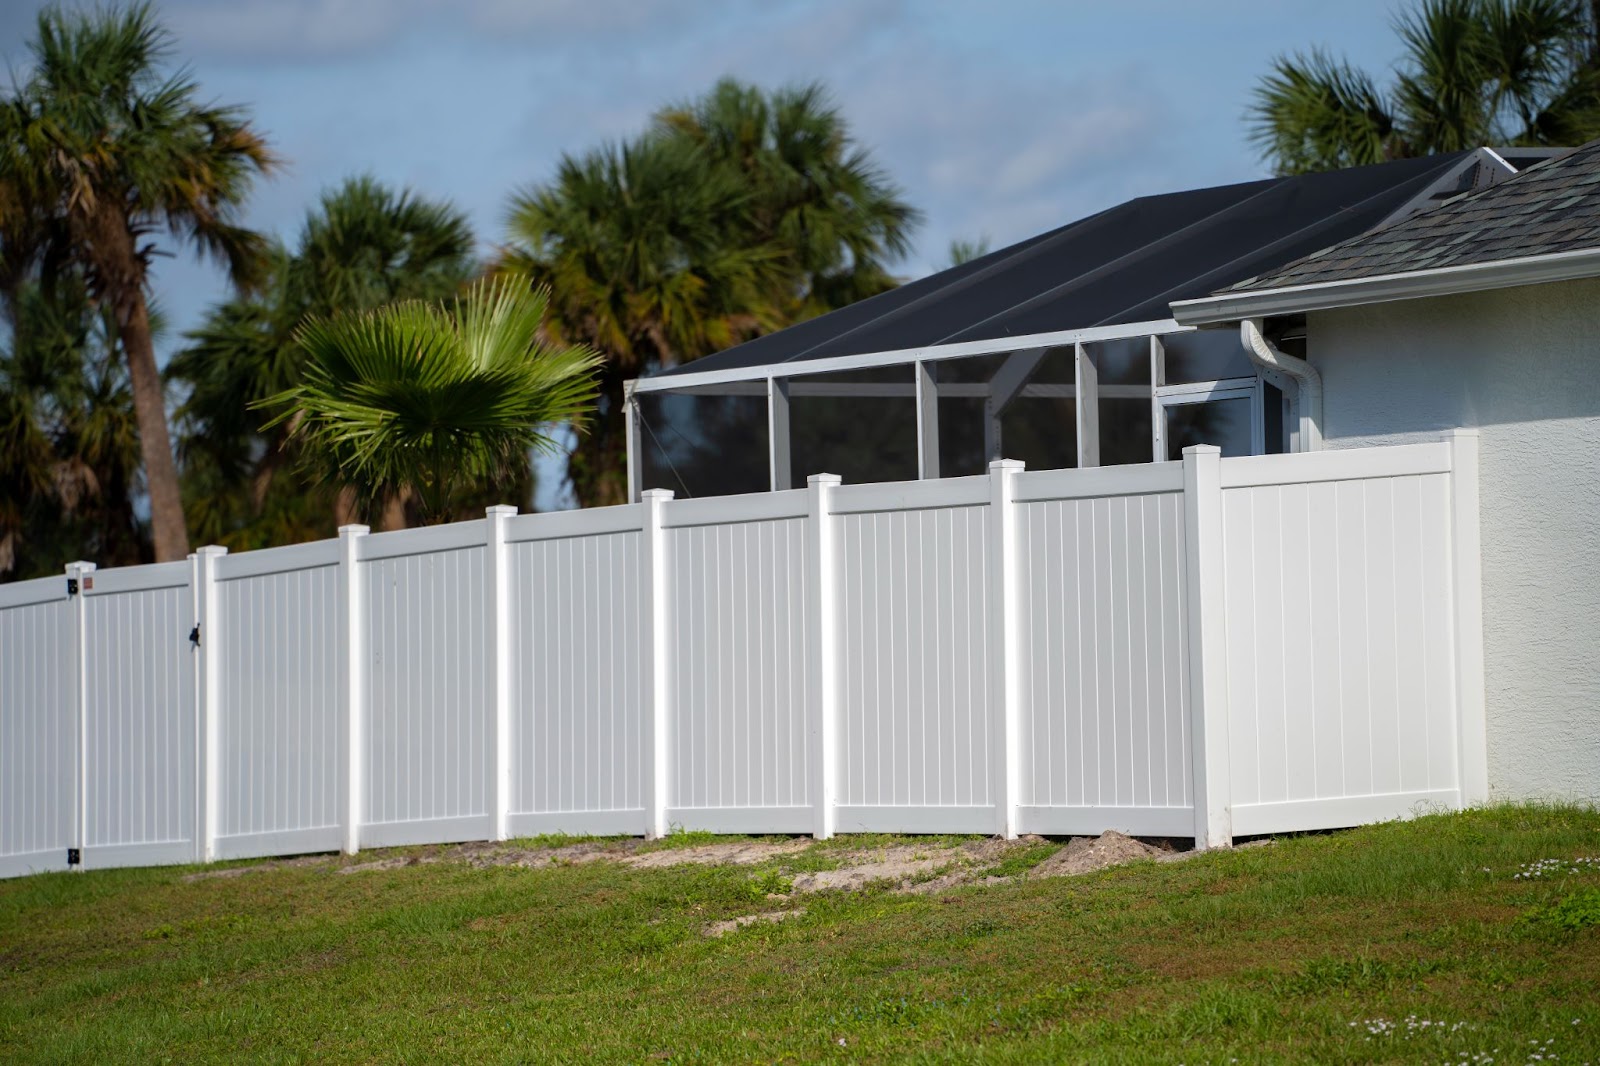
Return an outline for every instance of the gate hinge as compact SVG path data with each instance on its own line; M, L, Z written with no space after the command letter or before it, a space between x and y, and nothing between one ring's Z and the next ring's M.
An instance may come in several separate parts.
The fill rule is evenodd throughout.
M196 648L201 647L201 628L198 622L193 627L188 638L192 645Z
M77 577L67 577L67 593L69 597L78 595L79 590L79 583Z
M81 855L80 848L67 848L67 864L69 867L81 865Z

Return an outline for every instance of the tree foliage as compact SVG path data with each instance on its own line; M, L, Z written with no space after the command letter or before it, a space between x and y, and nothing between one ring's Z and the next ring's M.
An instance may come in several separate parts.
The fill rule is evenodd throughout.
M1279 174L1296 174L1494 145L1576 145L1600 136L1600 23L1595 8L1578 0L1426 0L1394 24L1405 50L1392 84L1383 87L1373 76L1326 52L1314 51L1279 57L1256 91L1248 116L1253 141Z
M577 498L586 506L624 501L623 381L653 369L682 363L892 287L889 264L905 252L919 216L855 140L842 116L817 85L766 91L725 79L702 98L663 109L648 130L633 140L562 159L553 180L514 195L501 269L552 291L551 331L594 348L604 356L595 429L572 451L567 470Z
M185 71L170 67L172 39L144 3L81 14L50 6L38 15L29 76L0 106L0 201L6 240L23 239L7 266L7 277L25 277L30 261L52 277L61 264L72 263L92 300L109 315L128 369L158 559L181 558L188 545L161 381L154 356L147 287L158 231L221 262L238 283L257 278L265 242L238 222L238 209L256 176L274 166L274 158L241 109L200 102L198 87Z
M293 251L274 247L265 284L215 307L168 366L168 378L187 392L176 413L190 524L203 539L237 548L258 547L331 535L336 524L367 516L353 504L341 513L338 484L306 477L283 425L268 428L272 415L254 405L301 383L307 356L295 333L308 318L361 313L398 300L441 300L453 295L477 272L473 234L465 215L448 203L393 190L367 175L327 190L305 220ZM529 476L523 472L514 482L525 485Z
M529 449L559 450L548 428L562 424L580 428L593 404L596 355L584 347L551 345L541 338L548 298L514 279L478 281L448 310L427 301L403 301L360 314L310 319L296 333L308 356L301 384L263 402L303 447L314 470L372 494L388 494L408 485L418 491L427 521L448 521L460 494L476 482L501 478L525 462Z

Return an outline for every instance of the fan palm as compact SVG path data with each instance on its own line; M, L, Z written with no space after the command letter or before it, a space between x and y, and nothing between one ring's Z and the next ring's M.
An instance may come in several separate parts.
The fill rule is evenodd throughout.
M821 313L894 287L888 264L910 251L910 235L922 215L903 200L902 193L851 135L847 123L819 83L785 87L769 92L725 78L701 98L662 110L654 120L657 134L699 146L712 166L737 173L750 194L748 241L782 250L791 320Z
M191 523L207 539L242 548L327 536L334 522L335 499L285 473L291 453L283 447L286 427L264 428L270 417L250 405L300 383L307 355L294 334L307 317L366 311L400 299L438 300L454 295L476 270L473 234L465 215L449 204L390 189L369 176L352 178L324 193L317 208L308 214L294 251L274 247L267 283L215 307L168 366L168 378L188 387L177 413Z
M597 424L569 456L568 475L580 503L593 507L626 499L622 382L652 369L688 361L893 286L887 263L907 250L910 231L919 218L850 135L847 124L815 85L771 93L724 80L702 99L661 111L649 132L631 142L563 159L553 182L520 192L512 202L503 268L553 291L552 327L559 335L586 343L604 354Z
M711 168L694 147L647 137L635 143L607 146L580 157L563 157L554 183L522 192L513 199L510 221L511 242L500 269L552 293L551 329L557 337L585 344L604 354L596 425L569 457L568 472L579 500L586 505L618 504L626 499L622 390L624 380L655 366L668 366L724 348L783 321L773 295L781 288L780 251L749 238L750 193L739 175Z
M0 351L0 575L30 576L59 572L62 564L74 558L96 558L109 565L135 564L148 558L147 537L133 506L140 485L138 436L125 367L109 313L91 308L81 279L69 271L47 288L35 277L12 292L9 346Z
M1580 0L1428 0L1396 22L1405 51L1394 85L1386 91L1368 74L1322 51L1279 58L1257 90L1249 115L1252 139L1279 174L1295 174L1473 148L1484 144L1571 145L1600 136L1600 72L1595 11Z
M418 491L427 522L447 521L464 488L514 471L530 449L557 450L549 428L558 424L581 427L593 405L598 357L584 347L550 345L541 338L548 298L514 279L479 281L448 311L436 304L408 300L361 314L311 319L296 334L308 355L303 383L266 401L324 478L354 484L371 499L410 485Z
M237 224L236 213L254 178L275 163L263 140L239 109L199 103L197 86L183 73L164 70L172 39L144 4L77 15L51 6L39 14L29 77L0 109L0 184L10 187L0 200L47 205L47 217L59 221L57 252L80 265L92 296L111 313L128 368L149 498L156 559L183 558L188 543L160 376L156 364L146 291L155 230L161 229L224 263L237 282L253 281L264 245L259 236Z

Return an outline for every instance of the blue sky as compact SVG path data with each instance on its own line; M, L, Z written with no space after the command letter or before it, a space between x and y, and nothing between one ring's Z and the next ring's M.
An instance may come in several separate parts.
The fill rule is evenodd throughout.
M320 190L360 171L456 203L471 216L486 254L501 235L502 213L510 190L551 177L559 156L637 132L657 107L701 92L725 74L767 85L818 79L830 88L860 138L928 217L902 273L917 276L943 264L950 239L987 236L996 248L1137 195L1253 179L1266 171L1247 141L1243 115L1252 89L1276 53L1326 47L1379 71L1399 54L1390 25L1396 4L1369 0L1041 2L902 2L898 0L676 0L171 0L158 6L207 97L247 106L289 165L255 191L247 221L291 240ZM213 269L180 256L157 267L157 295L173 326L162 347L169 352L225 288ZM0 51L14 70L23 62L38 0L7 0L0 9Z

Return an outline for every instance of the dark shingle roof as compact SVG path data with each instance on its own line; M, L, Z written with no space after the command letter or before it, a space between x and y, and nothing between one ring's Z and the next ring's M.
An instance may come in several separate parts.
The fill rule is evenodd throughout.
M1549 159L1488 188L1470 192L1388 227L1361 234L1254 277L1216 291L1221 295L1398 274L1600 247L1600 141L1594 141L1565 155Z
M900 350L1169 318L1171 301L1205 296L1224 284L1251 276L1375 227L1446 180L1471 153L1459 153L1337 171L1144 197L852 305L671 370L658 376L760 367L792 361Z

